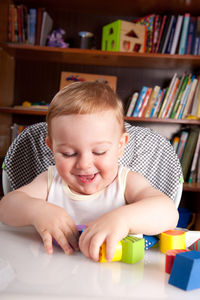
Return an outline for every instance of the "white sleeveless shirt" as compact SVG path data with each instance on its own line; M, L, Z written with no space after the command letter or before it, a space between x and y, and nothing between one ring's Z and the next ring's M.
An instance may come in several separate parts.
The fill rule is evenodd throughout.
M81 224L85 224L96 219L102 215L113 210L114 209L125 205L126 203L124 195L126 184L127 175L129 171L129 169L119 165L118 175L114 181L110 185L104 189L94 194L90 195L85 195L77 194L71 191L66 183L62 179L59 175L57 171L56 166L50 166L48 170L48 196L47 201L56 205L64 208L68 214L72 217L76 225Z

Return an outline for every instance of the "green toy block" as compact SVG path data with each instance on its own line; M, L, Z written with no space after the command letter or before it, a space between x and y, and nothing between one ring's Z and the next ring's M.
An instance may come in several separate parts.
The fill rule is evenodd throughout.
M144 258L144 239L128 235L128 236L121 241L122 245L122 256L121 261L125 263L132 264L133 264Z
M111 23L103 27L102 44L102 50L113 51L119 51L120 49L120 37L121 25L122 21L121 20L117 20L117 21Z

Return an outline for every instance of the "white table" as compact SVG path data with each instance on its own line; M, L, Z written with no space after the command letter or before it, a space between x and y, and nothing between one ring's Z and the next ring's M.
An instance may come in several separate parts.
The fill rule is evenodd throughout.
M185 291L168 284L169 275L165 273L165 255L160 252L158 248L151 249L146 251L144 260L132 265L125 264L120 262L102 263L96 263L86 258L80 253L70 256L65 255L61 250L55 247L54 255L47 255L44 250L43 245L38 234L31 227L21 228L13 228L0 224L0 300L48 299L60 300L65 299L81 300L88 299L148 299L200 299L200 289L189 291Z

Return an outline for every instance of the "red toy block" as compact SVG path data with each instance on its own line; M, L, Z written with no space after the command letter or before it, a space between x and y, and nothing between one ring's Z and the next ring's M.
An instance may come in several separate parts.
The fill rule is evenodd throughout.
M169 250L166 252L165 267L165 272L169 274L171 273L171 271L174 261L176 254L179 253L186 252L190 250L182 249L172 249L174 250Z

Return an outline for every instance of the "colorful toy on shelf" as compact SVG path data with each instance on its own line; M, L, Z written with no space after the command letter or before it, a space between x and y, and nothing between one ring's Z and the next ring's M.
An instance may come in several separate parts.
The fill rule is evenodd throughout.
M160 234L160 250L162 253L166 253L166 251L174 249L185 249L185 232L181 230L168 230L170 231L166 231Z
M64 37L65 33L66 33L64 29L58 28L60 29L53 30L51 34L48 37L48 41L47 46L54 47L64 48L68 48L69 46L69 44L64 42Z
M200 251L200 239L198 239L198 240L193 243L193 244L188 247L190 250Z
M174 263L172 268L171 273L169 280L169 284L171 284L184 290L191 290L195 289L200 288L200 253L199 251L189 251L182 253L178 253L175 257Z
M101 50L114 51L137 52L144 53L145 51L146 39L146 26L139 24L133 24L135 23L119 20L116 21L111 23L103 27L102 44Z
M152 247L156 247L156 245L158 245L159 238L155 236L151 236L145 235L143 236L145 243L145 250L147 250Z
M176 254L189 251L190 250L184 249L176 249L172 250L168 250L165 254L166 254L165 263L165 272L169 274L171 273L172 265L173 267L174 260L176 256Z
M120 261L129 264L133 264L143 259L144 257L144 239L128 235L128 236L123 239L117 244L114 256L112 260L113 261ZM106 247L105 243L100 247L99 260L101 262L107 262L106 257Z

